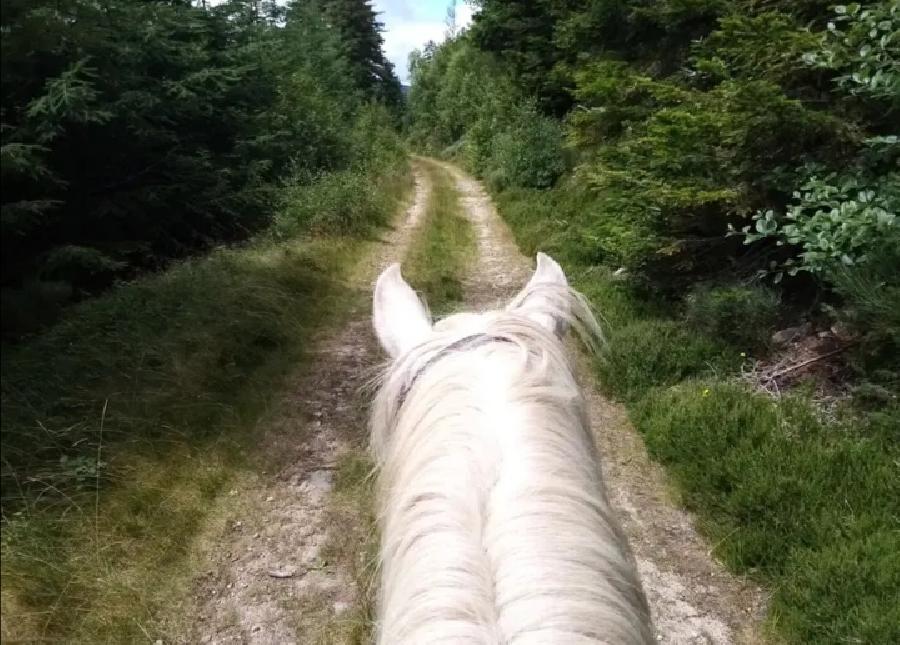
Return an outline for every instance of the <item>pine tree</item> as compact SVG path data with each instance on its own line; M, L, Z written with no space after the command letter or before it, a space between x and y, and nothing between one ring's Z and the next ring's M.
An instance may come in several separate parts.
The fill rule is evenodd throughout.
M346 123L365 100L399 105L400 85L380 50L382 40L374 11L364 2L336 2L327 15L317 2L278 3L273 0L228 0L214 4L181 0L104 0L4 0L2 19L2 217L2 287L19 291L37 283L64 283L80 296L101 290L113 282L220 242L242 238L270 222L280 184L290 172L308 176L350 164L357 149Z
M383 102L391 108L398 109L402 102L402 94L400 84L394 72L392 63L385 58L382 50L383 40L381 33L383 25L377 18L377 14L370 4L368 0L326 0L325 10L329 23L340 33L356 87L367 97Z

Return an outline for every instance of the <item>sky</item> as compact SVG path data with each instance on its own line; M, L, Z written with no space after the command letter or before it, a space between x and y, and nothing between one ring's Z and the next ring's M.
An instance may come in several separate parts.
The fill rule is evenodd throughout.
M373 0L372 5L379 14L379 19L384 25L384 50L387 57L394 65L396 74L404 84L408 84L409 80L407 65L408 55L415 49L420 48L429 40L440 42L445 38L447 9L454 0ZM456 0L456 18L457 28L465 27L470 23L473 11L472 7L460 0Z

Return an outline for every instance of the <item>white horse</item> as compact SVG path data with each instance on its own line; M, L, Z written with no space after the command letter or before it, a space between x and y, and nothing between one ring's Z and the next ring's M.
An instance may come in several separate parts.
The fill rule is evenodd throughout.
M566 326L572 323L589 338L599 338L599 329L582 296L569 289L563 270L549 256L538 254L536 271L526 287L503 311L452 315L432 325L429 313L394 264L382 273L375 286L373 320L377 336L392 360L374 404L371 421L372 447L380 470L379 509L381 533L377 642L385 645L476 644L655 644L646 602L630 551L608 503L584 404L560 338Z

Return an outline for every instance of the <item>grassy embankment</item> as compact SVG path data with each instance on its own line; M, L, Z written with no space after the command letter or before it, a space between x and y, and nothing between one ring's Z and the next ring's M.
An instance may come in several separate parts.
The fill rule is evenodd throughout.
M373 615L376 590L375 577L378 542L372 474L373 466L363 438L344 458L337 472L335 491L331 506L333 532L329 544L330 559L335 559L354 574L359 596L355 607L341 616L340 621L328 627L330 642L363 644L371 641ZM475 252L475 234L464 214L452 176L438 164L423 160L423 168L427 173L432 186L431 197L423 220L414 234L402 264L404 277L425 299L434 315L439 316L455 310L463 301L462 280L468 270L470 260ZM309 624L301 624L299 630L309 630Z
M348 171L325 176L312 186L288 186L285 206L272 231L247 244L181 263L160 274L142 278L71 309L62 322L37 337L3 351L2 447L3 523L2 547L3 641L100 642L138 642L158 633L161 610L189 591L194 540L211 518L217 499L254 466L254 431L282 389L285 376L303 366L313 335L337 321L353 296L344 281L369 246L373 227L387 222L411 187L405 159L376 172Z
M755 347L700 328L670 305L661 304L582 256L579 241L565 224L592 208L564 183L552 191L510 190L495 194L501 214L511 226L522 250L529 256L540 248L554 255L607 320L608 350L597 365L607 392L625 403L652 456L669 468L684 505L695 512L718 557L735 571L753 576L772 591L769 625L772 638L798 643L834 643L838 642L883 643L900 641L900 505L900 411L895 407L865 414L850 409L831 420L821 420L809 398L798 392L776 400L736 382L735 373ZM758 335L754 320L736 320L735 327Z

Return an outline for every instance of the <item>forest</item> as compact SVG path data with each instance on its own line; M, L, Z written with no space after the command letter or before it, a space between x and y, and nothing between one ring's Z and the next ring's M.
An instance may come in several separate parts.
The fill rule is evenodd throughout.
M400 114L401 88L390 63L384 59L372 9L357 2L295 3L289 6L271 1L202 3L180 0L152 2L13 1L4 2L2 55L3 159L2 247L3 329L5 337L34 331L63 304L99 292L116 282L223 243L246 239L273 223L284 184L309 185L325 172L365 168L374 153L369 126L355 127L362 109L371 102L384 106L383 125L389 129Z
M551 253L600 315L606 341L593 365L606 397L623 407L654 461L666 468L675 502L692 512L715 560L766 590L765 643L900 643L900 236L900 5L894 0L846 4L808 0L475 0L472 25L457 30L450 11L446 36L411 53L408 94L383 50L385 25L367 0L4 0L2 16L2 460L2 638L14 642L180 642L186 612L215 530L238 531L243 489L278 471L261 437L279 413L280 398L315 361L318 339L369 306L361 267L425 183L433 187L423 226L404 259L413 283L440 312L460 306L475 243L447 163L480 178L523 254ZM337 472L335 517L363 518L343 538L371 540L368 464L361 447ZM371 635L370 608L362 607L359 620L326 642L364 643ZM319 563L326 569L345 551L358 567L358 545L343 544ZM294 409L296 427L322 421ZM368 568L355 584L371 587Z

